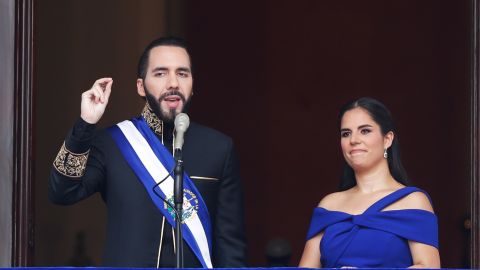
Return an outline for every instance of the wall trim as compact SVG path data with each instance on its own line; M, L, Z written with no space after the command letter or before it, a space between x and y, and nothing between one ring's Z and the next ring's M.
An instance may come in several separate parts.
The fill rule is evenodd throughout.
M14 77L14 128L13 132L14 136L13 145L14 150L13 157L13 194L12 217L12 267L19 267L32 266L34 247L34 223L33 162L33 113L34 109L33 102L33 35L34 31L33 22L33 18L34 0L17 0L15 3L15 34Z

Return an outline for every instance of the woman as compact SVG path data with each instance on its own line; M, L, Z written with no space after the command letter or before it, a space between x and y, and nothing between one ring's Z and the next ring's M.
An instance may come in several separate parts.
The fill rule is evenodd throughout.
M339 117L340 125L341 148L346 162L342 181L339 192L330 194L321 200L313 215L304 251L299 266L313 268L361 267L404 268L408 267L421 268L440 268L440 261L438 249L438 230L437 219L433 211L429 196L423 191L414 187L407 187L407 177L399 157L398 140L395 136L395 129L389 112L383 104L371 98L361 98L346 105L341 109Z

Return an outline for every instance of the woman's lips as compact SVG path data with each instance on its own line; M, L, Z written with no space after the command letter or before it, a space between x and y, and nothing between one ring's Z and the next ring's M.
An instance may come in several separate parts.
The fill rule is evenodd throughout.
M355 149L350 151L350 155L353 155L351 156L362 154L366 152L366 150L360 149Z

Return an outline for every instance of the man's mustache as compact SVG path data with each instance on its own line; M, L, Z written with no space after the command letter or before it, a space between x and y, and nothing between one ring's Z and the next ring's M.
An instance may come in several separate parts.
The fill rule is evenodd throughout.
M166 92L159 97L159 101L161 101L165 99L166 97L174 95L179 96L182 101L185 102L186 100L185 96L179 91L177 90L171 90L173 91Z

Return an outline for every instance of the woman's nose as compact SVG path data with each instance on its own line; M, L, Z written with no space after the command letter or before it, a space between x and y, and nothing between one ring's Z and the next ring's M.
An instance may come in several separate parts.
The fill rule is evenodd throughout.
M359 141L359 137L357 133L352 133L350 137L350 144L355 145L353 144L358 144L360 140Z

